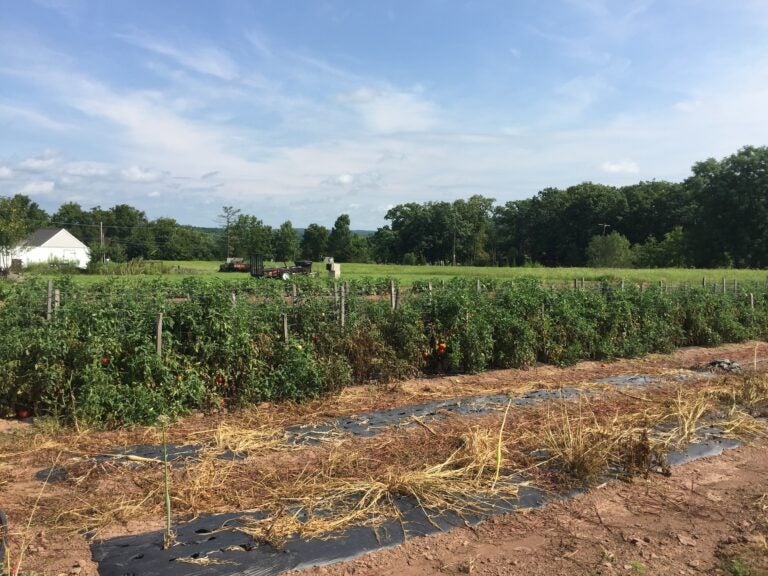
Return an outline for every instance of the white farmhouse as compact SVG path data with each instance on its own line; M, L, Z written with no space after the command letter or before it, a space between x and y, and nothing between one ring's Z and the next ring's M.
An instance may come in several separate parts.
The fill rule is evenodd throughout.
M23 266L40 263L67 262L75 265L80 268L86 268L90 258L90 252L88 247L65 229L39 229L14 249L13 258L21 260Z

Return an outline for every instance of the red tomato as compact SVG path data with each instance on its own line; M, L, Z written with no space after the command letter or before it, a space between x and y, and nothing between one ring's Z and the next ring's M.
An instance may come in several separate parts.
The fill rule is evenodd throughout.
M216 375L215 382L218 384L223 384L224 382L224 377L220 375L218 375L217 377Z
M30 414L28 410L23 409L19 409L18 411L17 409L17 417L20 419L25 419L30 417Z
M101 365L106 367L107 366L109 365L110 361L109 357L105 356L102 356L100 360Z
M430 355L430 353L425 351L422 354L423 359L425 360L429 359Z

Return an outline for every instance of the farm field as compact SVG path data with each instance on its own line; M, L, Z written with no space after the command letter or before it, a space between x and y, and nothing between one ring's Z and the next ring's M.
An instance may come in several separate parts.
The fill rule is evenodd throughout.
M242 410L211 408L167 425L124 427L110 431L56 426L49 418L30 423L0 420L0 507L10 518L9 558L26 573L156 573L157 559L178 574L225 574L258 567L266 575L290 569L274 559L294 559L297 532L303 541L344 542L344 532L353 528L383 537L397 522L397 502L413 498L439 523L449 509L468 518L493 512L490 522L421 538L417 529L397 549L379 551L347 563L308 570L308 574L616 574L690 574L740 568L758 575L765 569L765 501L768 446L764 418L768 413L768 343L755 341L610 362L583 362L563 368L539 364L528 369L409 379L389 386L352 386L337 394L304 403L265 403ZM534 491L542 496L589 487L585 495L524 513L505 514L497 499L513 505ZM688 445L745 445L716 458L675 465L674 454ZM166 512L161 445L165 434L169 452L169 493L174 546L162 551ZM731 373L733 364L710 362L724 358L740 363L742 374ZM390 417L388 425L377 424L374 414ZM430 411L412 411L416 406L431 406Z
M116 278L88 285L65 278L0 284L0 408L5 416L37 417L34 426L6 418L0 438L0 508L10 516L10 563L38 573L97 570L103 576L128 573L228 574L258 568L264 576L346 559L438 532L477 527L480 520L552 503L567 495L616 480L657 487L691 455L710 455L746 444L759 451L766 441L768 406L768 293L762 283L678 287L622 285L616 281L553 288L535 280L458 279L391 291L391 282L363 278L345 283L298 277L289 282L194 276L183 278ZM753 562L747 551L738 551L738 562ZM457 567L458 573L476 570L474 564ZM763 528L748 533L758 539Z
M663 282L672 285L701 285L703 278L708 283L720 283L724 277L729 285L735 280L741 283L767 283L768 271L747 269L691 269L673 268L651 269L581 268L441 266L416 266L352 263L342 263L342 280L357 280L383 278L396 279L403 287L410 287L415 282L449 280L453 278L502 280L512 280L522 278L534 278L544 282L569 285L576 281L594 282L608 279L638 284L642 282L647 284ZM168 278L178 278L192 276L238 280L248 275L240 273L218 273L220 261L164 261L155 265L166 270ZM79 274L71 277L77 282L96 283L110 276ZM312 267L321 275L325 275L323 262L316 262ZM266 263L267 267L284 263ZM46 278L56 276L41 274Z

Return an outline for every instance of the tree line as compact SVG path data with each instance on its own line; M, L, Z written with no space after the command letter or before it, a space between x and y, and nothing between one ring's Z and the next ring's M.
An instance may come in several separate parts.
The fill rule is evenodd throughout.
M493 199L477 196L453 202L408 203L394 207L385 215L391 224L379 229L372 239L373 257L382 262L423 263L451 262L480 265L612 266L665 267L740 267L763 268L768 266L768 147L746 147L720 161L710 159L694 164L691 176L682 182L653 181L618 187L586 182L563 189L546 188L533 197L496 206Z
M261 254L281 262L300 257L315 260L332 255L338 262L369 262L410 264L596 266L679 267L743 267L762 268L768 266L768 147L746 147L721 160L710 159L694 164L691 176L682 182L652 181L619 187L586 182L563 189L548 187L532 197L496 205L495 199L477 195L451 202L406 203L391 208L384 217L389 223L368 236L353 233L349 215L341 214L330 229L314 222L301 232L289 220L275 228L233 206L224 206L218 220L221 226L208 229L183 225L168 217L149 220L144 212L126 204L85 210L75 202L66 203L50 216L27 196L0 197L0 247L11 247L39 227L64 227L90 247L93 260L125 261L137 258L167 260L212 260Z

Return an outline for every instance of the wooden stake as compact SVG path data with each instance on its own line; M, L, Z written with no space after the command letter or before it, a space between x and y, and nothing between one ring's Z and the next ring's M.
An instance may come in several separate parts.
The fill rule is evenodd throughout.
M52 311L52 302L53 288L53 284L52 280L48 280L47 304L47 308L46 319L49 323L51 321Z
M58 289L54 289L54 302L53 306L54 310L54 316L56 315L60 306L60 290Z
M162 357L163 337L163 312L159 313L159 314L156 326L156 351L158 356Z
M345 327L346 315L345 311L346 307L346 300L347 286L345 282L341 288L341 292L340 315L340 324L343 329Z
M392 310L394 310L396 305L395 298L395 287L394 280L390 280L390 301Z
M288 316L286 313L282 313L281 316L282 320L283 336L284 342L288 342L289 337L288 326Z

